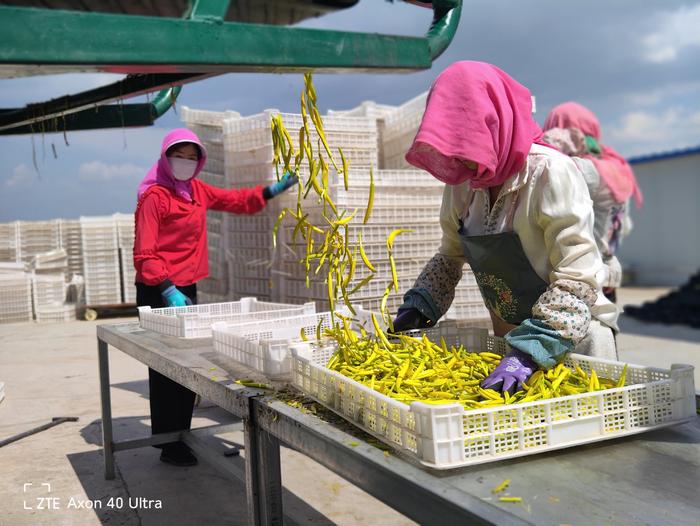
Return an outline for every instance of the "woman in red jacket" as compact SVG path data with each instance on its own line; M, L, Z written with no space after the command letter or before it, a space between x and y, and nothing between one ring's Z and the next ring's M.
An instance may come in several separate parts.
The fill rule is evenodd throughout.
M196 303L196 282L208 276L208 259L206 229L206 211L210 209L241 214L253 214L263 209L267 201L297 183L297 177L288 173L279 181L266 187L238 189L222 189L206 184L196 179L206 163L207 155L206 150L196 134L186 129L174 129L163 139L160 157L139 186L135 222L134 264L136 271L137 305L155 308L190 305ZM192 391L149 368L149 379L152 432L156 434L182 430L190 428L195 395ZM179 466L195 465L198 460L183 442L175 442L162 445L161 460Z

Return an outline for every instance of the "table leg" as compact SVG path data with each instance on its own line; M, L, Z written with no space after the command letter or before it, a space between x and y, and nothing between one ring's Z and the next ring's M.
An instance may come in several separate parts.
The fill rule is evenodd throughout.
M259 460L258 464L259 474L259 491L260 509L264 525L283 526L283 511L280 454L280 444L278 439L264 430L258 429L258 442Z
M252 526L261 526L261 521L259 501L258 456L257 436L252 418L248 418L244 420L244 449L246 453L245 464L245 479L248 518L248 523Z
M100 386L101 408L102 417L101 421L102 427L103 449L105 468L105 479L110 480L115 478L114 457L112 423L109 370L108 353L108 344L98 338L98 357Z
M256 526L278 526L283 524L283 511L280 454L280 443L278 439L257 425L257 404L254 399L250 399L250 418L245 420L246 483L249 524Z

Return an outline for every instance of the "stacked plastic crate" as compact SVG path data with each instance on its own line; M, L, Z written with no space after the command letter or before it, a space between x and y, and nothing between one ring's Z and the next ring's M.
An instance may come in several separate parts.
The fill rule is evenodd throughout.
M425 108L427 97L427 91L408 101L391 112L384 114L382 118L381 135L380 160L382 168L389 169L398 169L411 167L405 160L405 155L412 143L418 130ZM490 320L488 312L485 307L472 271L465 265L462 279L457 287L452 305L445 317L455 319L466 319L479 321L481 326L490 327ZM439 224L439 204L432 219L431 224ZM438 247L441 234L439 232L433 246ZM431 177L441 188L444 186Z
M59 249L36 255L33 260L32 293L36 322L64 322L76 319L76 309L74 303L65 303L67 290L66 276L68 267L68 257L65 249Z
M80 217L84 267L85 289L85 300L87 305L109 305L121 303L121 292L120 269L117 228L114 217L110 216Z
M67 265L68 279L75 275L83 275L83 262L82 247L81 228L80 221L76 219L75 220L59 219L61 248L66 251L68 259Z
M381 141L382 145L381 150L380 166L385 169L407 169L412 167L405 161L405 154L413 142L424 112L427 98L427 91L410 100L384 116Z
M285 207L295 207L297 192L289 192L269 202L265 210L254 216L228 215L225 220L225 242L230 273L230 290L232 299L253 295L262 298L295 303L318 299L311 293L298 294L296 287L303 282L302 268L297 264L291 275L287 272L285 263L296 257L288 251L282 253L281 246L276 250L273 246L271 233L278 214ZM270 125L272 116L280 114L285 125L293 137L303 125L301 114L281 113L277 110L267 110L262 113L234 120L227 120L224 124L224 141L226 161L226 183L233 187L250 187L270 184L278 178L272 163L274 153ZM377 141L376 120L372 118L337 116L324 117L324 131L329 144L342 149L346 157L355 170L363 170L368 174L369 166L377 166ZM318 139L312 125L311 143L316 146ZM301 170L302 178L308 175L307 165L303 162Z
M135 272L133 261L133 253L135 232L134 219L134 214L120 214L118 213L113 215L116 224L121 271L122 291L122 301L125 303L136 303Z
M199 179L210 185L223 188L227 187L224 166L223 125L225 120L233 120L240 118L240 114L231 111L219 112L196 110L186 107L181 107L181 113L182 119L188 128L197 134L207 150L208 159ZM216 211L207 211L207 232L209 259L209 277L198 284L198 298L201 303L226 301L229 296L228 267L225 256L225 250L223 237L225 213Z
M13 222L0 224L0 262L16 262L20 260L19 249L19 222Z
M33 317L32 300L31 274L25 272L19 268L6 270L0 269L0 323L15 323L32 321Z
M60 248L60 229L58 220L52 220L48 221L18 221L19 243L19 260L30 264L36 255L51 251Z
M414 170L377 170L374 174L374 202L369 221L365 224L358 224L349 229L350 242L356 242L362 235L362 243L367 256L375 268L375 277L349 298L352 302L370 310L379 310L384 293L392 281L386 241L391 231L397 228L412 230L403 234L396 240L393 251L399 283L399 290L391 292L386 306L393 311L402 303L402 293L411 287L425 264L438 248L440 238L439 211L441 199L441 186L425 172ZM329 310L327 287L321 273L315 274L316 267L312 267L310 287L306 289L304 266L298 262L304 258L306 246L301 239L293 240L293 226L284 229L285 244L282 250L283 267L280 273L279 287L282 292L281 301L295 303L306 298L316 301L319 310ZM369 169L351 167L349 190L344 192L342 177L332 177L329 183L329 191L339 208L344 208L351 214L356 208L361 211L366 207L369 195ZM370 270L364 265L358 254L355 276L346 288L350 290L370 274ZM323 240L316 238L316 246Z

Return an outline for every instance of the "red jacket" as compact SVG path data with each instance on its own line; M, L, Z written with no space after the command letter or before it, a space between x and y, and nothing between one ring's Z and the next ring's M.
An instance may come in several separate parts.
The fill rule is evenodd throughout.
M206 210L210 209L241 214L253 214L263 209L266 203L261 186L247 189L223 189L214 187L195 179L192 183L192 203L179 197L170 189L157 185L150 187L139 200L135 214L134 264L136 271L136 281L148 285L157 285L167 280L178 286L190 285L208 276L208 250L206 230Z

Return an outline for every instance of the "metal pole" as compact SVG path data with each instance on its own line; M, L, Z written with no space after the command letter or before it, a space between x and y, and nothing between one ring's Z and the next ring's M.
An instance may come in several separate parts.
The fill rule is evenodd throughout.
M103 449L105 468L105 479L110 480L115 478L114 458L112 424L109 371L108 352L108 344L98 338L98 354L101 402Z
M256 426L258 437L257 441L259 457L258 465L259 473L259 498L262 523L267 526L283 526L283 512L282 489L280 457L280 444L277 438L260 428Z
M258 462L258 455L257 451L258 437L255 431L255 425L250 417L244 420L244 448L246 453L245 464L245 479L248 519L250 526L261 526L261 521L259 499L259 481L258 479L259 471L257 466Z

